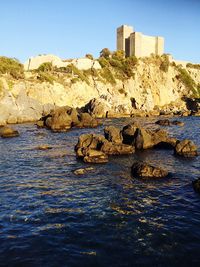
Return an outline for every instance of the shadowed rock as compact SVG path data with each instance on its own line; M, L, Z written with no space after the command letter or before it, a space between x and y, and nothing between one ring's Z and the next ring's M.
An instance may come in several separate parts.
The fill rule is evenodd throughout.
M19 132L16 130L10 127L6 126L5 126L1 128L0 129L0 136L4 138L8 138L15 137L19 136Z
M96 119L92 118L90 114L86 113L82 113L78 112L75 108L72 108L68 106L64 106L66 107L61 107L56 109L52 111L47 115L43 117L37 122L37 126L40 127L46 127L50 129L55 132L63 132L68 130L72 128L73 127L77 127L81 128L86 127L96 127L98 126L98 122Z
M94 134L84 134L79 137L78 142L75 147L75 149L77 157L82 158L86 162L99 163L103 163L108 161L108 156L106 155L115 155L130 154L134 152L134 147L120 143L116 143L110 142L102 135Z
M85 161L83 162L90 163L107 163L108 161L108 156L104 153L101 151L90 149L88 150L87 150L86 154L83 159Z
M196 192L200 193L200 178L198 178L198 179L192 182L193 187Z
M168 175L168 171L162 169L148 164L147 163L137 162L133 164L131 170L132 174L134 177L145 178L159 178L166 177Z
M104 132L105 138L109 141L117 144L121 144L122 142L122 137L121 130L119 128L112 126L108 126L104 128Z
M194 142L187 139L185 139L185 140L177 142L177 143L174 149L174 154L180 156L189 157L193 157L198 155L197 148L197 146L193 143Z
M123 143L135 146L136 149L146 149L154 147L158 145L159 144L163 144L167 145L167 144L171 147L175 147L176 140L173 138L168 137L168 136L167 132L161 129L158 129L154 131L152 131L145 129L138 125L134 123L126 126L122 129Z
M157 124L161 126L172 126L170 125L184 126L184 123L180 121L174 120L176 121L171 121L167 119L161 119L163 120L159 120L155 122Z
M170 125L170 121L167 119L162 119L164 120L159 120L155 122L157 124L163 126L169 126Z

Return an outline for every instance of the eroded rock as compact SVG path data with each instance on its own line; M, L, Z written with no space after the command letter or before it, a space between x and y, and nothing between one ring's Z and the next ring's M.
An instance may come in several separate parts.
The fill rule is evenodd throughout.
M174 154L180 156L189 157L193 157L198 155L197 148L197 147L194 143L193 141L186 139L178 142L177 143L174 149Z
M121 130L119 128L112 126L108 126L104 128L104 134L105 138L109 141L117 144L121 144L123 140L122 137Z
M46 127L52 130L52 131L59 132L66 131L72 128L73 127L77 127L81 128L86 127L96 127L98 126L98 122L96 119L92 118L90 114L78 112L75 108L72 108L68 106L64 106L66 107L61 107L56 109L52 111L47 115L43 117L37 122L37 126L40 127Z
M4 138L16 137L19 136L19 132L16 130L10 127L6 126L2 127L0 129L0 136Z
M175 125L180 126L184 126L184 122L179 121L175 120L176 121L171 121L167 119L162 119L155 122L155 123L161 126L170 126Z
M88 167L86 168L82 168L74 170L73 173L76 175L81 175L85 174L90 171L95 169L92 167Z
M168 175L168 171L165 170L148 164L146 163L141 162L137 162L133 164L131 168L132 175L135 177L144 178L159 178L166 177Z
M103 163L108 161L108 155L115 155L130 154L134 152L134 147L132 146L121 143L117 143L109 142L103 135L93 134L84 134L79 137L78 142L75 147L75 149L77 157L82 158L86 162L99 163Z

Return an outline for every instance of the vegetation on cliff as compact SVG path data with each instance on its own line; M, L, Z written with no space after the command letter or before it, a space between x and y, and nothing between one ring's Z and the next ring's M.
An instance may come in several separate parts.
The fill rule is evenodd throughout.
M176 66L176 68L179 74L175 77L183 83L188 90L188 91L192 92L192 96L195 98L200 98L200 84L196 84L196 82L195 82L187 71L188 70L184 69L180 66Z
M6 74L11 76L12 78L17 79L24 78L24 69L23 64L22 64L16 59L6 57L2 56L0 58L0 74Z
M30 72L28 76L24 74L24 70L23 65L18 60L5 57L0 57L0 75L6 75L8 82L16 80L25 78L32 81L45 82L52 84L55 82L69 86L80 81L84 82L88 85L91 85L95 82L100 82L114 86L116 85L118 80L123 82L130 79L134 79L137 67L142 61L147 66L152 65L158 69L162 75L167 74L170 67L174 68L177 74L174 78L184 85L186 89L185 93L193 97L198 98L200 97L200 84L195 82L195 81L190 74L192 69L198 70L200 69L200 65L188 63L186 69L179 65L178 66L174 63L170 63L168 55L165 54L161 56L151 54L153 55L149 57L139 59L134 56L126 57L125 56L123 51L117 51L111 52L107 47L101 50L99 58L97 59L102 69L96 69L92 67L86 70L79 69L73 64L69 64L68 66L59 68L54 66L51 62L46 62L42 64L35 70ZM149 86L150 82L149 77L145 77L146 74L144 73L144 79L142 83L143 91L146 90L145 83ZM94 59L91 54L87 54L86 58L93 60Z

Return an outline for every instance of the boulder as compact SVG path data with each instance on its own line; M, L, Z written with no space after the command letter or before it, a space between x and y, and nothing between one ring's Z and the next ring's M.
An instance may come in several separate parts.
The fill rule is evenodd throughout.
M75 150L78 157L85 157L89 149L96 150L100 151L102 146L104 142L108 142L105 138L104 136L95 134L81 134L83 135L79 136L78 142L75 147Z
M131 123L133 124L129 124L123 127L122 131L123 143L126 144L130 145L134 145L135 141L135 134L138 127L139 126L135 123Z
M131 170L132 174L134 177L145 178L159 178L166 177L168 175L168 171L162 169L148 164L146 163L141 162L137 162L133 164Z
M104 128L104 134L105 138L109 141L117 144L121 144L122 142L122 137L121 130L119 128L112 126L108 126Z
M192 182L193 187L196 192L200 193L200 178L198 178L198 179Z
M93 167L89 167L87 168L82 168L74 170L73 173L76 175L82 175L88 172L89 171L94 170L94 168Z
M185 139L185 140L177 142L177 143L174 149L174 154L180 156L189 157L193 157L198 155L197 148L197 147L191 140Z
M67 106L63 107L61 107L51 111L49 114L43 117L37 122L37 126L40 127L47 126L45 127L49 128L54 131L66 131L72 127L81 127L79 128L86 127L94 127L98 126L98 121L90 116L90 114L86 113L80 113L74 108Z
M102 151L108 155L122 155L131 154L135 152L135 150L134 146L123 144L108 142L104 142L101 148L101 152Z
M85 157L83 158L84 162L89 163L107 163L108 161L108 156L104 153L101 151L91 149L90 148L87 152Z
M4 138L15 137L19 136L19 132L16 130L10 127L6 126L5 126L1 128L0 129L0 136Z
M166 131L159 129L152 131L145 129L138 125L134 123L127 125L122 129L123 143L135 146L136 149L146 149L151 148L159 144L160 143L169 143L171 146L172 141L168 136Z
M107 101L102 98L96 99L98 98L94 98L90 100L88 104L87 103L83 109L87 112L90 113L93 117L98 118L103 118L107 117L108 112L111 111L111 107L109 105Z
M130 154L134 152L134 147L129 145L110 142L106 139L105 138L104 136L96 134L84 134L79 137L78 142L75 147L76 154L78 158L82 158L86 162L99 163L103 163L108 161L108 159L107 155L113 155Z
M98 125L98 121L96 119L92 118L90 114L88 113L81 113L80 116L80 122L77 126L81 128L86 127L91 127L91 128L99 126Z
M72 125L72 119L70 115L68 115L67 110L66 111L65 106L54 111L51 117L48 117L48 122L47 120L46 125L50 127L52 131L66 131L70 129Z
M163 120L159 120L155 122L157 124L163 126L170 126L171 123L170 122L168 119L161 119Z

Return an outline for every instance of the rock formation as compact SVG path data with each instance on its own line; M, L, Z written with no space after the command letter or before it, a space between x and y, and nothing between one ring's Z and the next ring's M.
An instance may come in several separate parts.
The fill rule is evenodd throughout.
M50 129L55 132L59 132L66 131L72 128L73 127L83 128L84 127L97 127L99 123L96 119L91 117L90 114L86 113L79 112L74 108L67 106L63 107L61 107L56 109L52 111L48 114L40 119L37 123L38 128L39 127L46 127Z
M168 171L165 170L158 167L153 166L146 163L141 162L137 162L133 164L131 170L132 174L134 177L145 178L159 178L166 177L168 175Z
M5 74L0 76L0 125L4 125L7 123L17 123L31 121L36 121L41 117L58 107L65 106L70 106L74 108L82 108L92 116L97 117L140 116L166 114L180 114L184 115L193 114L199 114L199 102L189 101L193 95L198 93L193 85L190 89L181 75L190 75L193 83L200 84L200 70L190 67L183 69L171 63L166 71L160 69L161 59L152 56L148 58L139 59L129 75L131 77L124 77L127 73L126 65L123 70L113 66L117 62L111 59L108 67L101 67L97 60L94 61L87 58L68 62L64 62L64 67L58 64L58 59L54 60L56 68L51 72L25 71L25 78L14 79ZM122 63L118 62L119 66Z

